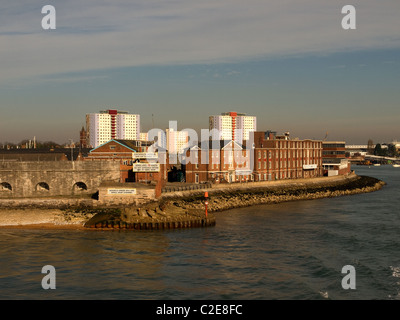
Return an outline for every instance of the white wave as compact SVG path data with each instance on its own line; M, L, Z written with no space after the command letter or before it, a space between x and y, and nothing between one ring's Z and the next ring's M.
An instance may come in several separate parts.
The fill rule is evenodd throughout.
M400 278L400 267L396 267L390 266L390 268L392 272L392 276L398 278Z

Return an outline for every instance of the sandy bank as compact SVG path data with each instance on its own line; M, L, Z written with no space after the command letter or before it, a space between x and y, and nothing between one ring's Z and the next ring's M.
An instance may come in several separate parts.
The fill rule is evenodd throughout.
M95 214L91 214L66 211L58 209L0 209L0 228L41 228L64 229L78 229L83 228L84 223Z

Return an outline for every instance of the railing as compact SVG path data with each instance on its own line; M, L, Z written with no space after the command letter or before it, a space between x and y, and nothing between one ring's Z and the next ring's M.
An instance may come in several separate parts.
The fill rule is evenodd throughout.
M187 191L196 190L207 189L212 188L212 184L211 182L207 182L207 183L198 184L194 184L175 186L167 186L163 188L162 189L162 193L174 192L179 191Z

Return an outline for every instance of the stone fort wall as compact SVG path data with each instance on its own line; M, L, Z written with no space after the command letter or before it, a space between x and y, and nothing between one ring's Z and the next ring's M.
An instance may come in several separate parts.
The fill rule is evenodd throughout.
M97 192L99 187L102 182L107 181L120 182L120 167L119 162L107 161L97 161L89 162L79 161L75 162L67 161L44 161L42 162L0 162L0 198L17 198L57 196L67 196L83 194L88 194Z

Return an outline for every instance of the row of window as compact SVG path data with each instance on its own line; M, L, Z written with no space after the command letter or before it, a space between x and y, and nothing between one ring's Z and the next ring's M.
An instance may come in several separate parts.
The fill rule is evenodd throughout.
M267 169L268 165L268 169L289 168L300 168L305 164L310 164L305 162L307 162L308 161L303 162L302 160L289 160L288 162L284 161L280 162L280 167L279 165L273 166L272 162L259 162L257 164L257 169L259 170L263 168L263 169ZM234 166L234 162L229 162L228 164L224 163L225 164L213 163L209 164L209 169L212 170L217 170L220 168L226 169L233 168L247 168L246 163L241 164ZM197 163L193 165L195 169L199 169L199 164Z
M303 153L303 157L308 157L306 158L313 157L321 157L322 153L321 150L294 150L290 151L282 150L279 153L275 152L276 159L278 159L278 155L282 158L286 158L288 154L289 156L298 158L300 156L301 158ZM267 152L263 150L263 158L267 160ZM268 159L272 159L272 151L268 151ZM262 152L258 150L258 159L261 159Z
M258 181L268 181L280 179L300 178L305 177L310 177L317 176L317 173L311 171L311 172L294 171L292 172L287 172L271 173L244 175L240 176L238 175L234 175L214 173L210 173L210 178L218 181L222 178L230 182L243 180ZM199 179L199 174L195 174L195 182L198 183Z
M345 155L345 151L323 151L323 155Z
M276 147L279 148L322 148L322 144L321 142L305 141L290 141L285 140L281 141L277 141L276 143Z
M323 147L326 148L345 148L345 144L323 144Z

